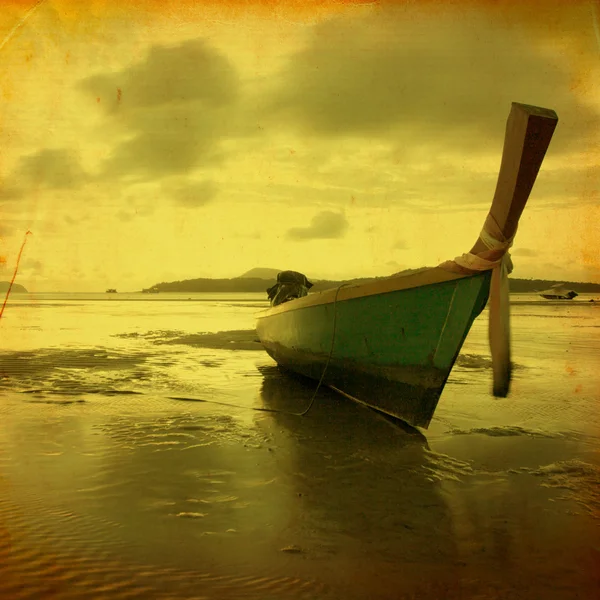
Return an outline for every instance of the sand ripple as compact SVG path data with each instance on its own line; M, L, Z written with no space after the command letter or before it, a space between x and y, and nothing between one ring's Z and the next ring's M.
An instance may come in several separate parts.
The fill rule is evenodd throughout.
M88 520L68 511L46 510L41 502L33 502L27 511L5 497L0 500L0 598L22 599L137 598L245 598L259 600L269 597L299 599L325 598L331 597L324 585L297 577L239 573L234 575L164 567L125 560L120 555L124 545L117 535L111 534L116 524L108 522L96 522L91 528ZM196 513L189 513L177 516L190 516ZM53 520L53 527L47 526Z

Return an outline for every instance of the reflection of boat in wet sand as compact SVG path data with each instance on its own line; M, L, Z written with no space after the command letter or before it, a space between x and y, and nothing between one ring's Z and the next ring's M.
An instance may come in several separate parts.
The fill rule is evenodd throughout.
M551 110L514 103L508 119L501 166L493 203L479 238L469 253L436 267L307 295L272 307L258 316L257 333L265 349L281 366L319 381L374 408L405 420L412 425L428 427L443 388L473 321L481 312L490 297L490 338L494 368L494 395L507 396L511 372L509 344L507 275L511 268L508 250L557 123L557 115Z
M458 550L453 529L453 517L448 508L442 481L456 477L430 448L423 433L398 422L393 424L382 414L351 402L326 389L311 411L309 418L300 418L284 413L309 404L314 387L305 385L303 378L282 372L275 366L262 368L261 398L265 407L277 411L256 421L274 449L277 462L284 475L277 479L278 489L288 494L287 502L280 498L280 506L287 511L284 543L293 543L308 557L333 560L347 568L332 569L326 576L328 583L341 592L348 582L347 573L357 567L362 577L351 580L352 593L339 593L340 598L388 598L391 581L402 581L402 592L416 590L414 597L436 597L417 593L432 574L427 570L437 562L456 560ZM412 579L405 569L408 562L420 574Z
M402 440L407 443L416 444L429 450L427 439L421 431L396 418L369 408L365 405L359 406L343 401L338 393L331 392L323 395L318 407L314 406L311 411L312 418L309 427L313 434L320 433L331 442L333 425L332 418L336 421L335 428L346 440L359 438L363 435L370 440L377 439L377 447L381 449ZM298 406L304 407L310 405L314 388L306 385L305 377L273 365L258 368L262 375L261 392L263 403L281 423L294 428L301 428L297 415ZM364 430L371 427L375 429L383 429L392 428L395 432L396 442L381 439L381 435L369 436ZM368 413L369 424L366 423Z
M550 300L569 300L574 299L579 294L572 290L565 289L564 284L560 284L556 284L552 286L547 290L540 292L539 295L544 298Z

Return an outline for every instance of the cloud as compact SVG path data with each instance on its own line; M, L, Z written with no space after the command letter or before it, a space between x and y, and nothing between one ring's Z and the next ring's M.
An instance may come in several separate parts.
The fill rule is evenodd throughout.
M186 41L174 46L153 46L145 59L118 73L93 76L85 80L82 85L86 90L97 94L107 111L114 114L138 109L176 105L186 102L201 102L208 108L231 104L237 96L237 76L229 61L201 39Z
M29 258L23 261L20 266L20 273L26 272L30 275L37 275L41 274L44 270L44 266L40 261Z
M79 186L87 177L73 153L66 149L42 149L36 153L22 158L18 169L17 174L27 182L34 185L38 185L50 189L69 189Z
M176 184L164 185L163 189L168 196L170 196L175 203L182 206L192 208L202 206L206 204L215 198L218 190L215 184L209 181L181 181Z
M403 266L402 265L396 261L388 261L385 263L385 267L386 267L398 270L399 269Z
M324 239L333 239L343 237L348 227L348 223L346 218L343 214L330 211L322 211L313 217L309 226L305 227L295 227L288 230L287 234L288 238L295 240Z
M283 82L274 93L270 108L275 119L319 136L376 136L403 143L425 143L431 146L447 145L475 151L497 141L512 101L545 106L556 109L563 122L554 144L578 146L591 125L600 124L600 115L573 93L570 67L558 51L553 55L537 45L525 26L499 26L486 11L437 11L435 15L406 5L379 9L366 16L339 16L316 26L306 47L292 56L280 73Z
M558 206L567 206L572 205L574 201L579 205L586 204L597 204L600 192L600 167L596 165L590 166L580 165L575 161L564 160L564 167L546 169L542 166L531 195L532 197L529 205L532 209L537 206L549 208L551 204Z
M401 240L397 241L392 247L393 250L404 250L408 249L408 246L405 241Z
M0 182L0 201L11 201L16 200L20 198L24 195L24 190L17 185L16 178L10 177Z
M35 219L22 219L2 218L0 221L0 241L4 238L15 236L19 238L26 235L26 232L31 229L35 229Z
M151 216L155 211L157 204L147 199L139 200L130 195L127 196L123 205L124 206L116 215L119 220L123 222L130 222L137 218Z
M0 190L2 194L2 198L6 200L17 199L23 196L29 189L62 190L76 189L88 180L88 176L82 168L78 158L72 151L62 148L56 149L44 148L35 153L21 157L16 169L7 179Z
M104 109L106 117L117 129L120 140L104 166L102 176L111 178L142 177L148 179L157 179L174 174L189 172L199 166L219 162L222 157L218 147L221 140L229 134L235 120L231 114L238 102L238 76L228 60L202 40L196 39L173 46L154 46L145 59L119 72L93 76L83 81L80 86Z

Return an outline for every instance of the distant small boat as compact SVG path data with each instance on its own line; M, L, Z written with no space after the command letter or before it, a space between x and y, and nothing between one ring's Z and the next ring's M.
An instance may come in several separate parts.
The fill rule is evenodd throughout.
M504 397L508 392L511 376L507 274L512 270L508 250L558 121L555 111L514 102L506 127L503 155L495 195L482 232L470 252L438 266L406 274L400 274L363 284L344 286L283 301L258 314L257 334L266 351L280 366L313 379L348 397L416 426L428 428L446 382L473 322L490 299L490 340L494 378L494 395ZM274 299L278 296L270 287L269 296Z
M106 293L117 293L117 290L113 288L108 288L106 291Z
M556 284L549 289L541 292L540 291L540 296L546 299L551 300L569 300L573 299L579 295L578 293L572 290L565 289L563 284Z

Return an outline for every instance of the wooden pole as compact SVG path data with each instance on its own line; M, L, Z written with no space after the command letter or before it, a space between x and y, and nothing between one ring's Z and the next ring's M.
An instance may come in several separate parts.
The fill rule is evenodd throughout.
M515 234L521 215L529 197L558 121L556 113L552 110L513 102L507 122L501 165L493 201L484 228L489 243L495 240L499 247L495 249L489 249L480 236L470 252L488 261L499 261L506 252L506 246L500 247ZM491 282L489 302L489 336L494 379L493 392L496 397L506 397L510 388L512 368L510 344L510 310L508 274L508 264L503 261L493 271Z
M507 121L502 160L496 188L490 212L505 238L510 238L515 232L521 215L529 197L558 121L555 111L548 109L512 102L512 108ZM471 250L472 254L480 254L484 257L494 261L494 257L479 238Z

